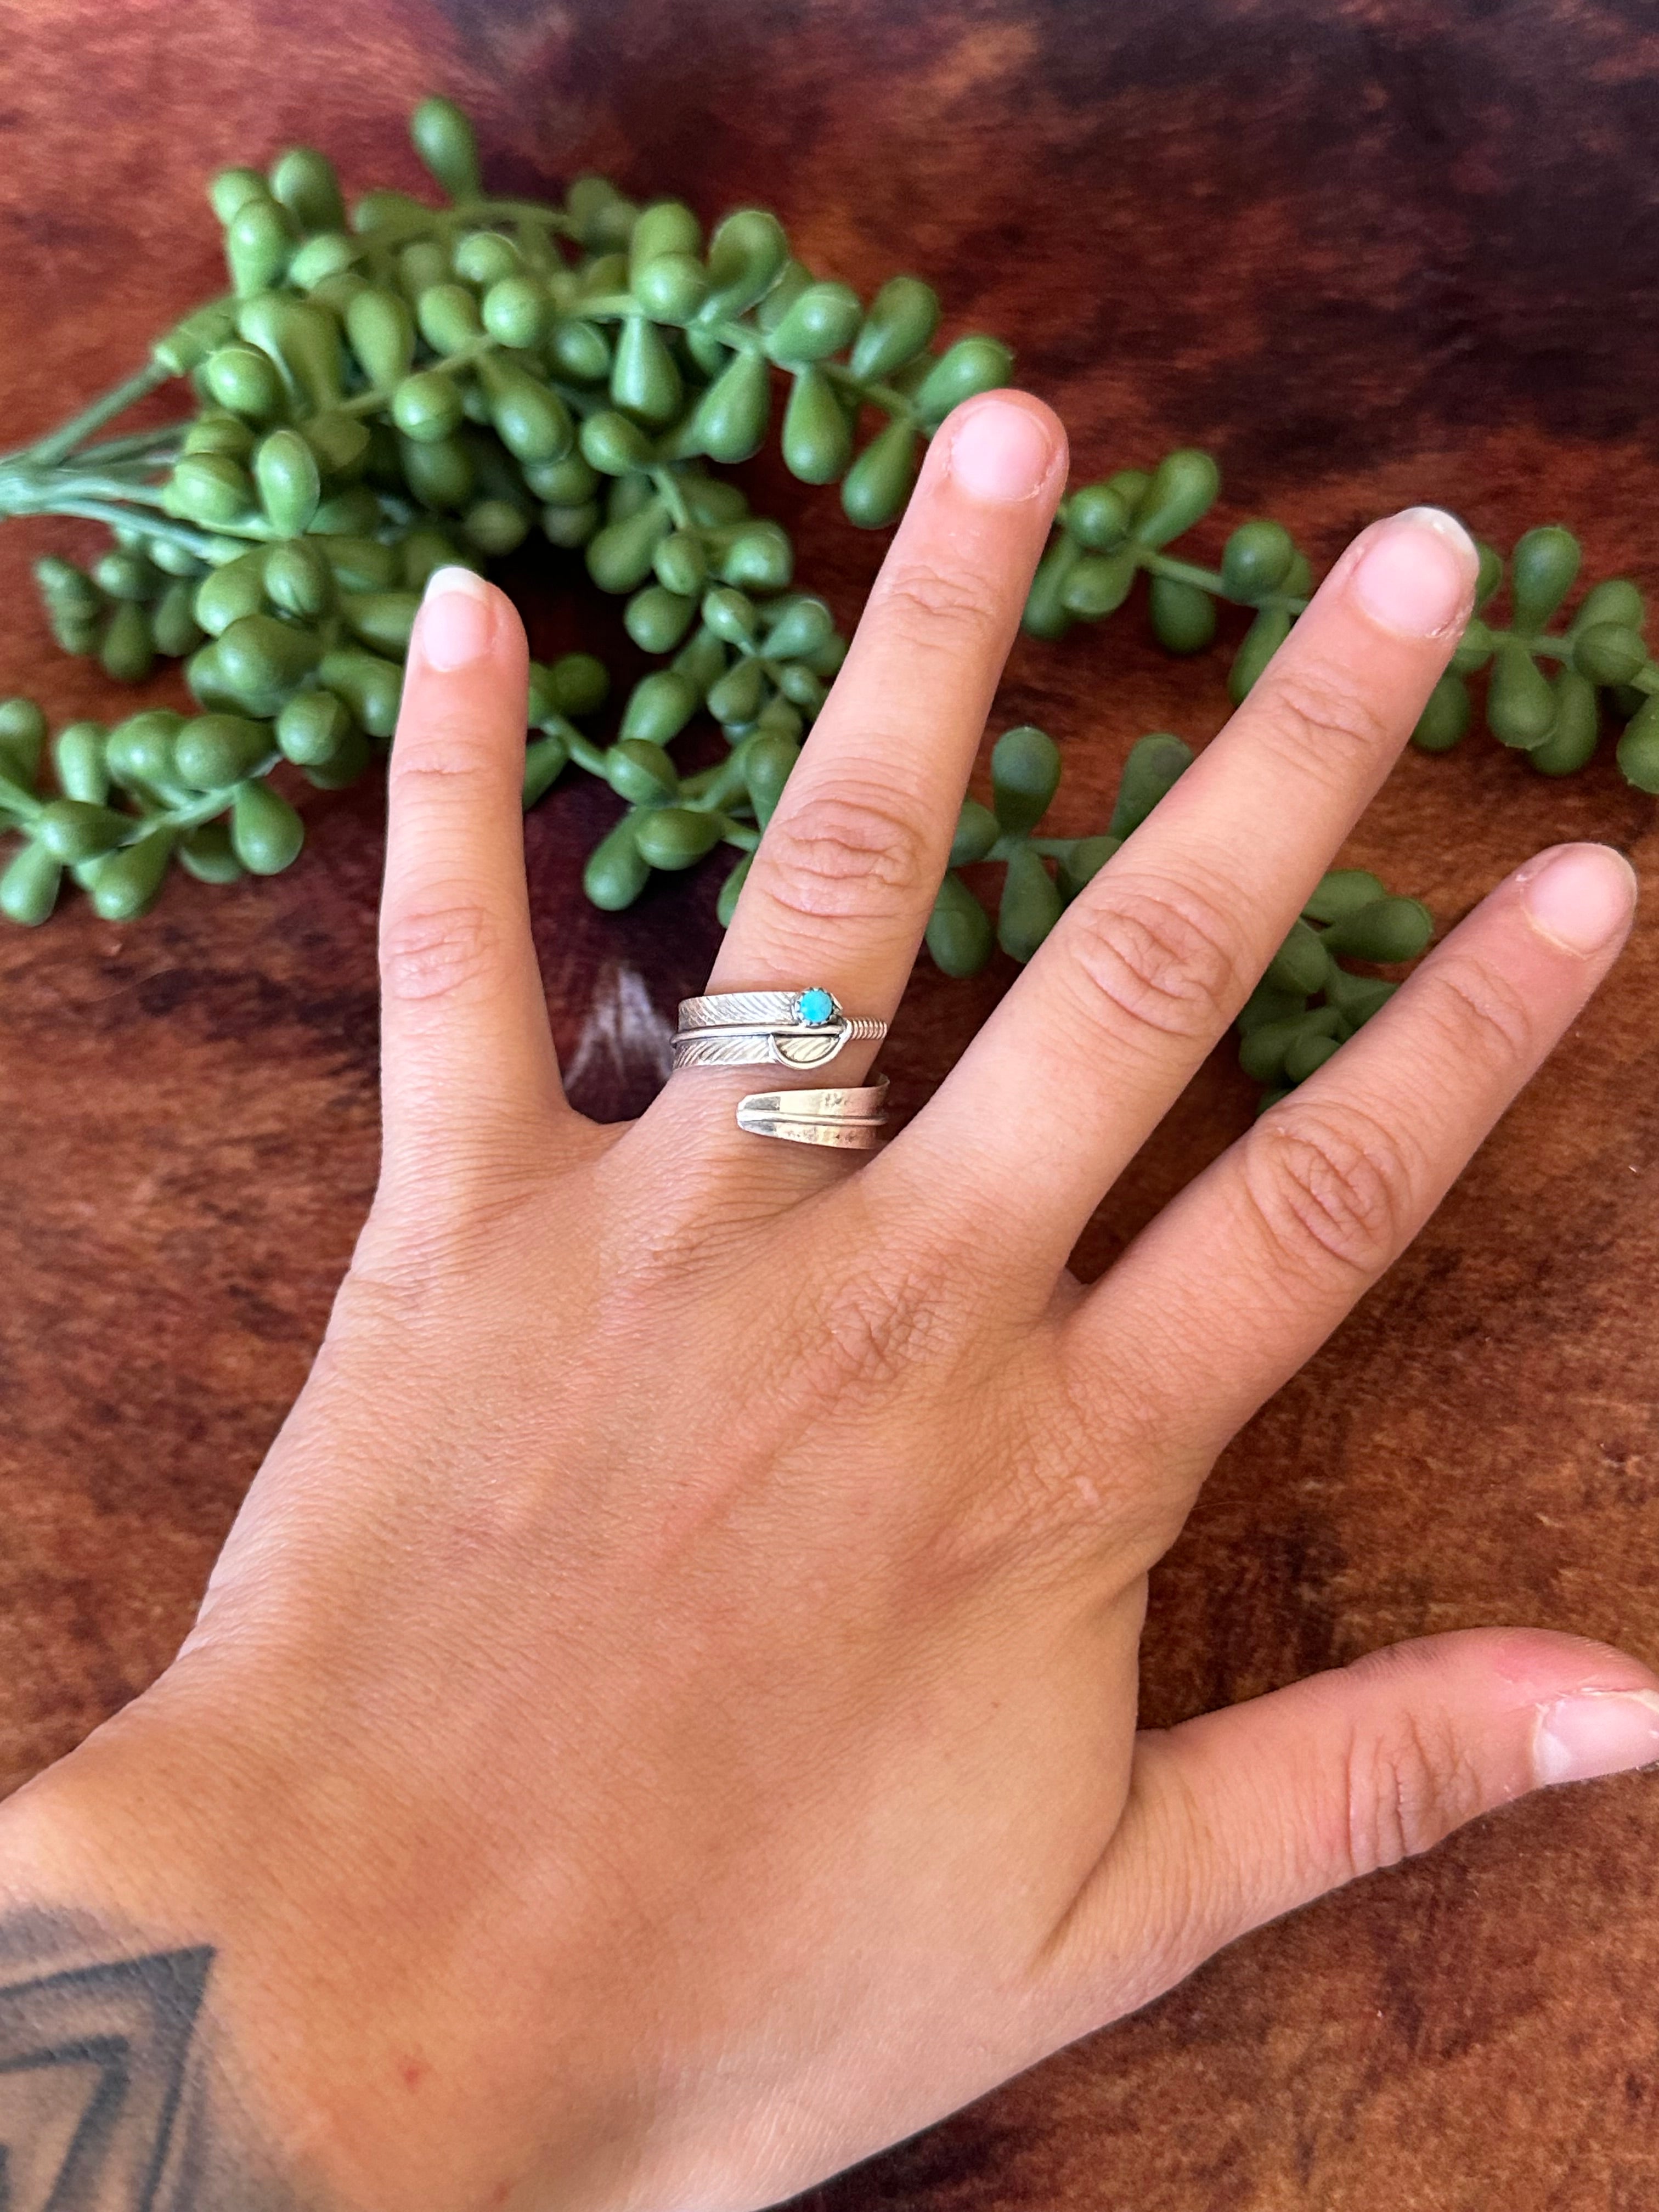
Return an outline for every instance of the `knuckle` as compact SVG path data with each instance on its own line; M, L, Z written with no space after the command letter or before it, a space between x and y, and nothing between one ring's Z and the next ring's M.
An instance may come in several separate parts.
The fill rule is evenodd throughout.
M813 793L792 809L775 816L762 842L758 872L769 899L789 914L813 921L873 919L890 914L896 895L914 888L924 877L926 831L884 796L864 788L832 787Z
M1188 886L1110 884L1101 878L1098 891L1077 901L1064 921L1061 939L1067 968L1096 1020L1115 1031L1147 1032L1190 1042L1206 1042L1220 1030L1247 988L1231 931L1217 903Z
M1070 1585L1080 1567L1091 1573L1103 1566L1117 1585L1129 1584L1167 1551L1184 1521L1195 1480L1182 1496L1185 1468L1170 1468L1167 1433L1160 1428L1151 1452L1145 1451L1116 1402L1103 1406L1097 1381L1081 1371L1062 1322L1006 1334L993 1312L981 1317L973 1334L975 1375L995 1413L979 1420L980 1466L948 1531L947 1553L977 1576L1011 1573L1032 1591ZM1123 1399L1136 1396L1132 1352L1125 1361Z
M1453 1725L1447 1720L1406 1708L1391 1716L1381 1727L1359 1727L1350 1741L1346 1764L1346 1834L1341 1841L1347 1875L1353 1879L1392 1865L1432 1848L1480 1808L1480 1780Z
M1486 962L1455 952L1443 953L1422 978L1421 1003L1425 1018L1434 1025L1462 1068L1473 1062L1486 1072L1506 1072L1533 1059L1537 1044L1534 1012L1522 990L1507 976Z
M337 1316L357 1324L367 1320L396 1335L416 1336L428 1326L448 1327L459 1296L476 1295L489 1277L514 1270L514 1255L541 1249L549 1226L549 1183L544 1168L530 1146L503 1146L473 1159L422 1162L413 1174L390 1168L384 1175L337 1300Z
M1366 1279L1380 1271L1407 1238L1416 1176L1399 1135L1352 1106L1339 1112L1291 1100L1261 1121L1244 1142L1243 1192L1276 1258L1299 1271L1328 1273L1333 1266Z
M434 896L405 908L389 912L382 930L380 951L381 981L386 997L399 1003L415 1003L451 996L477 985L493 972L501 951L501 933L496 919L480 900L459 895L451 899Z
M1373 763L1380 754L1392 750L1401 734L1363 687L1344 670L1326 662L1292 662L1264 680L1264 723L1271 739L1288 761L1304 772L1310 763L1350 772Z
M453 1271L446 1266L447 1243L430 1221L421 1227L403 1224L383 1202L366 1227L349 1269L337 1291L329 1325L332 1340L370 1339L386 1346L417 1343L432 1328L441 1327L454 1288Z
M1139 1786L1156 1801L1158 1832L1170 1839L1152 1861L1153 1899L1145 1925L1146 1955L1137 1984L1152 1996L1176 1984L1215 1953L1228 1934L1229 1883L1226 1875L1216 1873L1214 1814L1165 1730L1145 1730L1139 1739L1139 1766L1154 1780Z
M501 782L507 755L480 720L452 714L426 714L416 732L399 732L392 745L388 771L388 790L405 801L426 793L448 799L471 782L493 789Z
M908 1376L923 1368L948 1371L954 1368L959 1341L959 1299L952 1270L943 1258L920 1249L902 1256L888 1249L879 1259L848 1268L815 1305L809 1363L817 1369L826 1400L839 1407L884 1396Z
M901 556L890 562L879 585L878 598L881 622L901 642L926 648L938 644L956 651L966 641L979 641L988 635L994 618L993 604L981 580L972 574L945 568L930 560Z

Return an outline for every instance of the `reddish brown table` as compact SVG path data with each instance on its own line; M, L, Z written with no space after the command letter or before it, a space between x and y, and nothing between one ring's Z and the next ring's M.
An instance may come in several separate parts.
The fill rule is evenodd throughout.
M637 191L775 204L813 264L866 288L902 265L939 282L953 320L1015 338L1024 377L1060 406L1088 475L1198 441L1221 457L1228 490L1209 542L1246 512L1276 511L1325 559L1367 515L1424 496L1450 502L1500 544L1544 519L1581 526L1592 569L1659 579L1652 377L1659 296L1650 98L1657 41L1632 2L1464 9L1206 0L1118 13L1088 0L977 0L951 12L872 0L757 9L730 0L287 3L9 0L0 118L0 392L19 438L136 362L161 319L216 283L203 174L303 136L334 151L354 181L415 180L399 118L434 84L471 102L498 178L528 189L598 165ZM175 884L153 918L117 931L72 909L39 933L0 936L0 1745L14 1779L62 1752L167 1661L244 1486L304 1374L375 1172L374 915L380 808L369 791L308 802L309 853L289 878L223 891ZM1638 2212L1659 2200L1655 1785L1632 1778L1529 1803L1231 1951L1164 2001L820 2195L826 2212L1028 2205L1253 2212ZM1144 1708L1169 1720L1422 1631L1515 1619L1586 1631L1659 1656L1654 1441L1658 927L1644 921L1614 981L1389 1281L1231 1449L1153 1589ZM528 830L538 932L561 1044L592 1111L629 1111L650 1089L659 1018L700 978L714 940L711 880L659 889L620 924L584 907L574 882L611 803L593 788L557 793ZM1652 867L1655 814L1605 760L1561 786L1479 739L1449 761L1407 760L1350 851L1452 921L1527 850L1559 836L1610 836ZM1044 722L1066 746L1066 827L1096 827L1118 760L1144 728L1207 736L1220 720L1219 661L1170 664L1127 617L1060 646L1019 648L998 712ZM1095 1268L1248 1117L1249 1086L1219 1054L1102 1212L1083 1256ZM23 579L27 555L76 533L46 525L3 533L0 670L62 714L109 709L108 687L52 653ZM918 974L890 1059L903 1105L925 1097L1011 974L965 986ZM768 478L814 577L849 618L879 553L822 499ZM546 569L523 579L538 643L574 635Z

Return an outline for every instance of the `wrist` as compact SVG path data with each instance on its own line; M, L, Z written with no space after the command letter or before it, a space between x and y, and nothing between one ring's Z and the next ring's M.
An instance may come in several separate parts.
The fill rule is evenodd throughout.
M132 2094L167 2160L181 2158L185 2112L196 2155L223 2178L223 2212L256 2203L379 2212L451 2212L472 2204L617 2205L628 2200L639 2162L641 2098L612 2064L591 2007L580 2020L554 1985L537 1990L535 2019L503 2019L498 1997L507 1977L479 1969L490 1951L488 1875L477 1865L430 1869L431 1923L410 1925L409 1870L377 1869L375 1838L385 1831L357 1783L315 1760L255 1751L249 1731L233 1729L159 1688L0 1808L0 1984L27 1992L13 2033L50 2047L64 2025L48 2014L73 1998L78 2035L123 2035L133 2056ZM593 1977L572 1954L571 1989ZM216 2189L199 2212L220 2212Z

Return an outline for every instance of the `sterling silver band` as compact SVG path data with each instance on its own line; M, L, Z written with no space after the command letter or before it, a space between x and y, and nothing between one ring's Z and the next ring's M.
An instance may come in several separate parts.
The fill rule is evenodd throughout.
M888 1118L884 1107L888 1079L882 1076L873 1085L853 1089L795 1090L751 1095L739 1100L735 1114L739 1127L750 1133L793 1142L850 1149L875 1149L881 1141L879 1131Z
M849 1041L876 1041L886 1036L887 1024L872 1018L848 1017L831 994L817 986L798 991L764 991L701 995L681 1001L672 1048L673 1066L778 1065L811 1069L829 1063Z

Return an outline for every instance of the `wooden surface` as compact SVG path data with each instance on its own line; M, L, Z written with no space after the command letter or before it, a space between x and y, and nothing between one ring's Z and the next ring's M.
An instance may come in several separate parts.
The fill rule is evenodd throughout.
M337 155L350 183L415 182L400 117L433 86L472 105L497 179L530 189L600 166L635 191L775 204L812 265L867 289L902 266L939 283L952 321L1013 339L1024 379L1061 407L1086 475L1202 442L1222 459L1227 501L1201 544L1252 510L1279 513L1322 562L1370 514L1419 497L1449 502L1498 543L1546 519L1581 528L1592 570L1659 580L1652 375L1659 297L1650 88L1659 45L1635 0L1431 9L1411 0L1187 0L1118 11L1092 0L793 0L765 9L731 0L9 0L0 6L0 381L9 439L31 434L137 360L165 317L216 285L202 176L304 137ZM368 792L307 800L310 850L289 877L223 891L176 882L154 917L118 931L75 908L38 933L0 937L0 1771L21 1779L142 1686L172 1654L239 1498L307 1368L375 1172L374 918L380 805ZM820 2212L1135 2207L1137 2212L1634 2212L1659 2200L1659 1930L1651 1904L1659 1787L1638 1778L1532 1802L1231 1950L1164 2000L817 2197ZM1420 1631L1517 1620L1589 1632L1659 1660L1654 1416L1659 924L1647 918L1608 989L1389 1282L1229 1453L1152 1593L1144 1709L1168 1721ZM620 923L583 906L574 876L614 804L592 787L556 792L528 829L538 935L561 1045L585 1105L614 1115L650 1094L672 1002L699 982L714 942L712 878L659 889ZM1451 921L1528 850L1563 835L1612 837L1654 878L1655 813L1605 760L1560 786L1479 737L1450 760L1407 759L1349 852ZM1146 645L1137 613L1015 656L998 716L1042 721L1066 747L1064 828L1095 827L1121 756L1146 727L1207 737L1222 717L1219 657L1176 666ZM1102 1212L1083 1256L1094 1268L1248 1118L1249 1087L1219 1054ZM54 653L24 580L26 556L76 532L33 525L0 538L0 675L65 713L114 711L108 686ZM925 1097L1010 975L963 986L919 974L889 1060L905 1106ZM850 619L879 553L819 495L775 486L811 577ZM574 635L551 561L524 574L538 645Z

